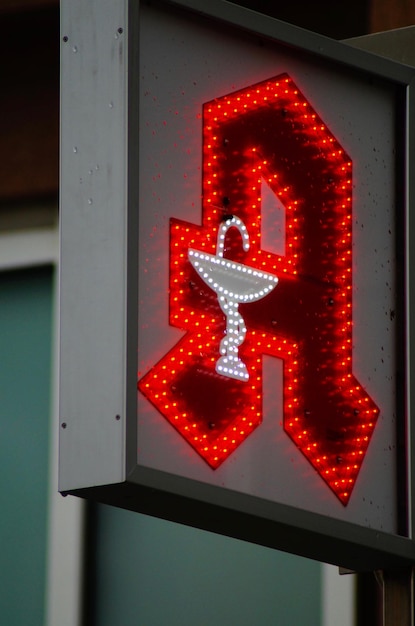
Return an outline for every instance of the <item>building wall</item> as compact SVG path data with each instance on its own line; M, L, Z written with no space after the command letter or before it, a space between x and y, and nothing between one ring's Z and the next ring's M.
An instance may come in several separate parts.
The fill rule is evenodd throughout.
M96 574L91 623L107 626L117 625L117 616L122 615L123 626L168 624L172 626L227 626L231 624L242 626L279 624L289 626L293 624L322 625L322 581L320 564L269 549L160 520L108 507L98 507L95 531L95 558L92 566Z
M8 626L36 626L44 624L45 614L48 488L50 391L53 287L53 269L49 266L18 270L0 273L0 490L0 537L1 551L0 620Z

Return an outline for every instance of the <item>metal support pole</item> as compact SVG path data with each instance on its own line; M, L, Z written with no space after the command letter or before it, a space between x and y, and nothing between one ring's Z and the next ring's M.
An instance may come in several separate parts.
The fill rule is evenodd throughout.
M383 572L383 604L384 626L413 626L414 603L413 602L413 570L408 569L402 570L391 570Z

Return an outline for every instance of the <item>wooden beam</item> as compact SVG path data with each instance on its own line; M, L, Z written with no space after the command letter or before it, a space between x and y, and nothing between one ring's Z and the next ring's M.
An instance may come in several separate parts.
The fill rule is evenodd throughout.
M56 195L58 188L59 85L59 6L46 9L2 15L2 36L0 40L0 48L2 87L2 96L0 100L0 118L2 122L2 130L0 134L0 157L2 165L0 172L0 204L14 200L19 201L23 199Z
M393 571L383 571L384 589L384 626L413 626L413 576L411 570Z
M372 33L415 25L415 3L411 0L371 0L370 5L370 32Z
M8 13L12 13L31 10L34 9L39 9L53 7L57 7L59 4L59 0L1 0L0 5L0 14Z

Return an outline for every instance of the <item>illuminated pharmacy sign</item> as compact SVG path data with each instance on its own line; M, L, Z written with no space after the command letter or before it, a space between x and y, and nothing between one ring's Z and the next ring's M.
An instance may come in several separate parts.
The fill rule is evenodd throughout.
M220 0L161 0L139 4L113 0L103 13L97 0L62 0L60 271L59 491L360 571L414 566L415 554L411 473L413 466L412 416L414 300L410 292L415 259L411 241L415 172L412 141L414 69Z
M201 226L171 218L170 232L170 324L187 332L181 340L139 381L139 389L214 470L240 446L262 422L262 356L268 354L283 361L283 429L343 504L348 503L378 417L379 409L353 374L352 349L352 160L289 76L284 74L206 103L203 108L203 218ZM275 199L274 220L278 220L282 235L279 247L262 245L261 205L270 194Z

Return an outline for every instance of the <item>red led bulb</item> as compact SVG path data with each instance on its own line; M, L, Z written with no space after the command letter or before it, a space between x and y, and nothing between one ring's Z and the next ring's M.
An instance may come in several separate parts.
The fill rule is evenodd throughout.
M183 339L137 383L142 392L212 468L217 468L262 422L262 355L267 354L283 360L283 428L343 504L349 500L380 411L352 373L352 161L287 74L282 75L205 104L203 112L203 206L201 227L172 218L170 232L170 324L186 331ZM280 255L261 246L261 190L266 183L285 209L284 251Z

